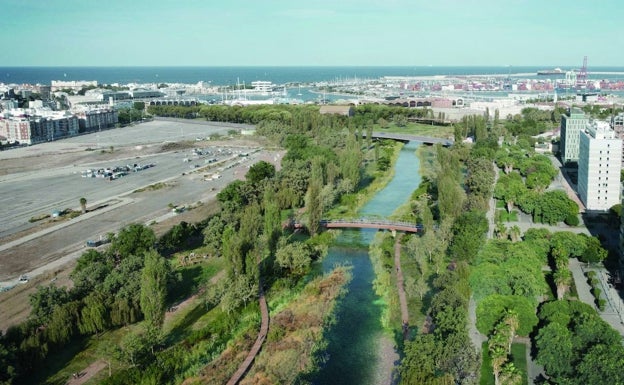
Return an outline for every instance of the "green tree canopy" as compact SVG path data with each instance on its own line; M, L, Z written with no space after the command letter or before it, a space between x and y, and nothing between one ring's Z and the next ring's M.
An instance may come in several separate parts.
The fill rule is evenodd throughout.
M518 316L519 325L516 332L519 336L528 336L539 322L536 313L536 301L526 297L511 295L504 295L494 294L486 297L479 301L477 307L477 328L483 334L488 335L492 334L494 327L503 317L507 310L515 311Z
M155 251L151 250L150 252L146 253L145 258L144 266L142 270L141 279L140 305L146 321L152 326L157 327L161 327L164 320L167 292L167 283L170 273L170 268L168 262Z

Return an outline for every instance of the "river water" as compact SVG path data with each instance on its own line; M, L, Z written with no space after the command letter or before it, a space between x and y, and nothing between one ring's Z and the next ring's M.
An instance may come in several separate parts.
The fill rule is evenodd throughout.
M392 352L390 336L384 332L381 321L382 313L385 305L380 297L374 292L373 283L375 276L368 252L368 245L373 240L376 230L345 230L337 239L322 262L322 271L329 272L337 265L352 265L352 279L348 286L348 292L342 299L337 308L336 322L329 331L328 337L327 362L311 382L316 385L372 385L391 384L392 364L398 357ZM418 186L421 180L419 172L420 162L415 153L419 142L410 142L402 148L396 164L394 177L388 185L371 199L360 211L360 217L375 216L387 217L408 200L411 194Z

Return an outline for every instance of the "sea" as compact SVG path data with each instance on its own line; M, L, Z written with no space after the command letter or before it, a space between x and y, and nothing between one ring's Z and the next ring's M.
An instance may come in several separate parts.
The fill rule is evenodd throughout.
M174 83L195 84L199 82L209 83L213 85L232 85L259 80L271 81L275 84L304 84L359 79L378 79L385 76L399 76L410 77L435 76L506 75L510 77L537 78L537 70L554 69L549 66L384 66L296 66L238 66L216 67L64 67L0 67L0 83L9 84L50 84L52 80L72 81L95 80L100 84L157 83ZM624 80L624 67L591 67L588 71L588 79ZM579 68L560 66L565 71Z

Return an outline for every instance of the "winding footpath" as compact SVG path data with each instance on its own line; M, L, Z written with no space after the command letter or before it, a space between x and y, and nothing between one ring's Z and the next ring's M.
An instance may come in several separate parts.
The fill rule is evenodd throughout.
M269 313L267 304L262 287L262 281L260 281L260 285L259 301L261 313L261 326L260 331L254 344L248 354L246 358L234 374L227 383L227 385L237 385L239 382L245 375L251 366L255 358L261 349L267 335L269 326Z
M406 294L404 287L404 279L401 267L400 257L401 255L401 243L400 245L401 236L397 236L395 242L395 253L394 263L396 267L397 273L397 288L399 296L400 308L401 308L403 335L404 340L407 339L409 332L409 315Z

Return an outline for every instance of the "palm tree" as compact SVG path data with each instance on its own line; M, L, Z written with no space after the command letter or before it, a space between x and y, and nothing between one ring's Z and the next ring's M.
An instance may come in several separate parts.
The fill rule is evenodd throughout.
M566 268L558 268L555 272L553 276L554 282L556 286L557 294L557 299L559 300L563 299L565 295L568 291L570 289L572 278L570 270Z
M505 347L500 346L496 346L492 349L490 349L491 363L496 385L500 384L499 376L505 363L506 363L508 358L507 353L504 348Z
M512 242L516 242L520 240L521 232L521 230L518 225L514 225L514 226L510 228L509 233L510 237Z
M503 320L504 324L508 326L508 353L512 352L511 351L511 346L514 336L515 338L515 333L519 326L519 319L516 311L507 309Z
M509 362L502 367L499 379L501 385L518 385L522 384L522 378L521 371L514 366L513 362Z
M82 211L82 214L85 214L86 212L86 206L87 202L86 198L83 197L79 200Z

